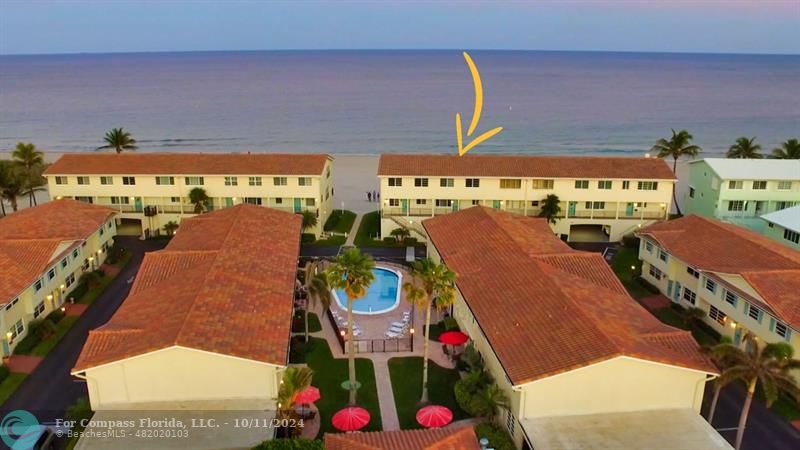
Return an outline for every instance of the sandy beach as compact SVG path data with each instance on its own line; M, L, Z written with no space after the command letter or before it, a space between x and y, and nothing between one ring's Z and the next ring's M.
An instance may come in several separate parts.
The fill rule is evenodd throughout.
M360 213L368 212L378 209L379 205L377 202L367 202L367 191L379 191L379 185L377 175L378 155L359 155L333 154L334 160L334 208L342 208ZM682 202L683 196L687 189L687 161L679 161L677 168L678 176L677 193L678 201ZM50 200L49 193L45 190L36 194L37 203L42 203ZM55 161L62 153L49 153L44 153L45 162L49 163ZM20 209L27 208L29 204L28 197L21 198L17 199ZM10 152L4 152L0 154L1 159L11 159ZM11 209L6 202L7 212ZM672 160L667 161L671 168Z

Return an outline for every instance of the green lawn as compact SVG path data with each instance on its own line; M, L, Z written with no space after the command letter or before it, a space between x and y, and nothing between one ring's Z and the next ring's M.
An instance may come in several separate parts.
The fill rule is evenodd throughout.
M374 239L372 238L380 233L380 211L375 211L363 215L361 221L360 225L355 238L354 244L359 247L405 247L406 245L393 242L385 242L381 240ZM416 243L413 245L425 245Z
M305 245L320 246L339 246L343 245L346 241L346 237L343 235L333 235L325 239L314 240L314 242L308 243Z
M321 398L315 403L320 412L321 424L319 437L326 432L339 432L331 425L331 418L337 411L347 406L349 398L349 392L341 387L341 383L348 379L348 359L333 359L328 343L323 339L311 337L305 357L305 362L314 372L312 384L320 390ZM357 404L368 410L371 416L370 423L361 431L380 431L382 427L373 365L371 360L361 358L356 358L356 369L357 379L362 385L358 391Z
M46 356L54 347L69 329L76 323L80 316L65 316L55 325L55 333L48 338L40 342L31 350L30 355L39 356Z
M349 233L355 220L357 215L353 211L336 209L337 210L332 211L323 227L324 231L328 231L342 233Z
M619 247L611 262L611 266L617 276L633 298L637 299L653 295L646 287L637 280L637 276L641 271L641 262L638 258L638 249L633 248ZM630 269L633 265L636 269Z
M19 373L10 373L7 378L0 383L0 405L2 405L12 394L27 376L27 374Z
M304 315L302 310L298 310L293 318L292 327L292 332L299 333L305 333L305 324L303 318ZM308 321L309 333L318 332L322 330L321 325L318 316L314 313L308 313Z
M423 428L416 422L415 416L419 407L418 403L422 390L422 357L417 357L391 358L388 363L396 407L401 429ZM453 421L464 419L470 417L461 410L456 402L454 394L454 385L460 378L457 370L443 368L429 360L429 403L447 407L453 412Z

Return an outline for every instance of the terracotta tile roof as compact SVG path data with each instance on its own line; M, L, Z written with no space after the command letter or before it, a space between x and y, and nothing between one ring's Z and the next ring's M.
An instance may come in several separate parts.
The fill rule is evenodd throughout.
M329 450L479 450L480 446L472 426L449 426L451 427L428 429L370 432L339 434L325 433L324 438L324 449Z
M766 304L779 318L795 327L800 327L800 305L797 301L797 293L800 289L800 252L743 227L694 215L690 215L679 219L654 224L641 230L638 235L654 240L670 254L696 269L706 272L739 275L753 287L763 299Z
M666 162L657 158L571 156L478 155L468 154L464 156L437 154L382 154L379 161L378 176L453 176L541 178L565 178L671 180L676 179Z
M88 175L92 174L103 175L160 175L209 175L213 174L226 175L321 175L326 162L331 158L328 154L244 153L158 153L133 152L120 154L112 153L66 153L48 167L44 175Z
M298 215L252 205L238 205L233 207L183 220L177 234L165 249L146 255L129 295L108 323L91 332L73 371L80 372L92 367L173 346L179 346L284 366L287 359L301 223Z
M72 241L83 241L114 216L114 210L73 200L63 199L19 211L0 219L0 297L0 304L12 300L25 289L35 282L61 254L73 247Z
M422 221L423 225L444 262L458 274L458 288L475 316L483 332L513 384L522 384L623 355L708 372L715 372L715 368L703 354L689 333L663 324L628 295L603 257L573 250L555 237L544 219L524 217L485 207L472 208Z

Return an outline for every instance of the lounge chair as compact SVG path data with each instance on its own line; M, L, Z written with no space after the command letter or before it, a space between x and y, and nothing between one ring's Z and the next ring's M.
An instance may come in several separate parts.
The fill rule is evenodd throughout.
M405 327L397 327L393 326L389 328L390 333L391 332L399 333L403 333L406 331Z
M396 338L402 336L402 333L398 333L390 331L388 331L384 334L389 338Z
M391 325L393 327L398 327L403 328L407 326L408 324L409 323L404 321L402 322L398 321L396 322L392 322Z

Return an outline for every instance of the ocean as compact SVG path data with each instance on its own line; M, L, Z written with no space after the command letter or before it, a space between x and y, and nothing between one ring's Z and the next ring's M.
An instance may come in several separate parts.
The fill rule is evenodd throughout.
M0 150L9 150L19 141L31 141L44 151L91 151L102 144L103 134L112 127L126 127L138 141L141 151L275 151L374 154L384 152L456 152L454 114L460 111L466 127L472 115L474 97L471 76L459 51L261 51L257 52L224 52L0 56ZM787 138L800 137L800 56L564 52L470 51L485 85L483 114L476 134L501 125L503 132L471 151L476 153L585 154L644 154L658 137L668 136L671 128L687 128L709 155L723 152L738 136L755 136L767 152Z

